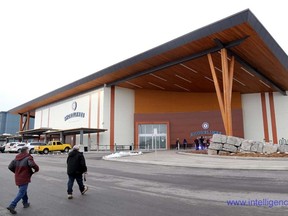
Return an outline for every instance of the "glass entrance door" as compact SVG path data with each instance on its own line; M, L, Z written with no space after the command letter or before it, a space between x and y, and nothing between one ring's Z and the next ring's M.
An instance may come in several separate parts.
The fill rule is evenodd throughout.
M139 149L146 150L150 151L148 150L163 149L163 150L167 149L167 125L165 124L139 124L138 127L138 137Z

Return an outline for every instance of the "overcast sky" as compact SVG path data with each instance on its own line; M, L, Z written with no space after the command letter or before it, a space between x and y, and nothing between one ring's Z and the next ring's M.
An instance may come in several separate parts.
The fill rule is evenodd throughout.
M288 16L286 2L282 0L264 1L240 0L242 1L212 0L201 1L183 0L172 1L168 0L113 0L92 0L51 0L47 1L39 0L18 0L8 1L0 0L0 107L0 111L7 111L54 90L128 58L202 27L246 9L249 8L270 33L286 53L288 53L288 45L287 40L288 36L287 25Z

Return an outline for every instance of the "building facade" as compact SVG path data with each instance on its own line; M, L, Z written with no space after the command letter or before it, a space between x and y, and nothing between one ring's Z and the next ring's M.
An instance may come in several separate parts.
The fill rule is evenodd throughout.
M147 150L156 149L169 149L174 148L176 139L179 138L181 143L184 138L190 143L193 143L194 139L201 136L210 137L215 133L225 134L225 132L218 103L217 98L215 93L195 93L169 92L157 90L134 90L118 87L115 88L115 93L114 100L111 99L111 88L106 87L95 90L37 109L35 117L35 128L43 128L66 129L83 127L108 129L105 133L88 134L84 135L83 145L87 146L91 149L110 150L111 142L115 145L127 146L132 145L134 149ZM233 126L234 136L242 137L248 139L278 143L280 138L287 138L288 130L285 123L288 119L288 97L275 93L267 93L247 94L233 93L232 109L233 111ZM66 142L79 143L79 135L76 135L74 141L67 138ZM114 118L111 119L111 109L114 109ZM114 131L110 130L113 124Z
M288 129L286 125L288 118L288 58L286 54L250 10L246 10L194 31L90 75L8 111L15 114L20 114L22 123L25 119L35 118L34 129L38 132L44 129L57 131L65 135L65 141L74 144L78 143L91 149L117 150L119 146L143 150L175 148L177 138L182 143L185 138L190 145L196 138L203 137L209 139L213 134L218 133L273 143L278 143L280 139L288 139ZM28 129L23 127L19 129L24 132Z

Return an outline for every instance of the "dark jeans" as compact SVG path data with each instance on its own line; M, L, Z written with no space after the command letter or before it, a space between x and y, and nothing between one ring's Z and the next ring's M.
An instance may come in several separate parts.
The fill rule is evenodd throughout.
M84 190L84 186L83 181L82 174L77 174L79 175L68 175L68 182L67 186L68 186L67 192L68 194L72 194L73 192L73 186L75 179L79 187L80 192L82 192Z
M28 203L28 198L27 194L28 184L23 184L25 185L18 186L19 190L18 193L15 198L11 203L9 206L10 207L16 208L14 207L16 207L18 202L22 199L23 203L24 204Z

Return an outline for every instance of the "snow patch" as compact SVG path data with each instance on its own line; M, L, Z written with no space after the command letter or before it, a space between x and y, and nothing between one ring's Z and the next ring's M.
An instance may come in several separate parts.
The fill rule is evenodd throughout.
M122 152L117 152L109 155L103 156L103 159L119 158L121 157L132 156L142 155L143 154L140 150L140 152L133 152L135 151L131 152L126 152L120 151Z

